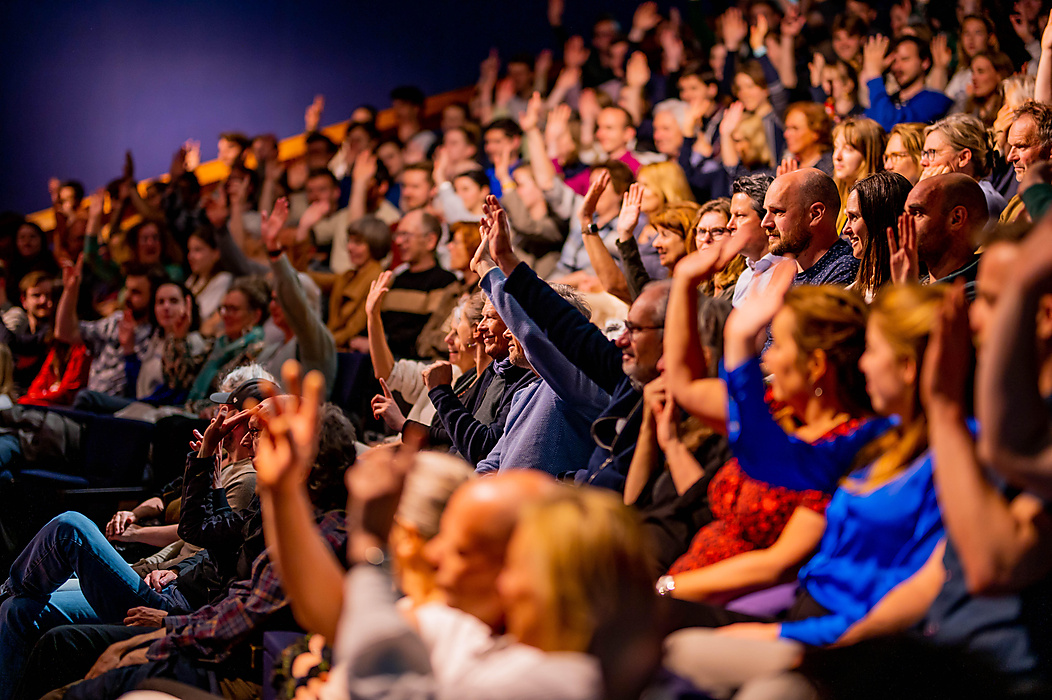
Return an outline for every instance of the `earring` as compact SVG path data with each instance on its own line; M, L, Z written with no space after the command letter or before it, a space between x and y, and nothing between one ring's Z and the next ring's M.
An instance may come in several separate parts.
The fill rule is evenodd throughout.
M821 387L816 387L814 390L814 394L816 397L820 397L823 395L823 391Z

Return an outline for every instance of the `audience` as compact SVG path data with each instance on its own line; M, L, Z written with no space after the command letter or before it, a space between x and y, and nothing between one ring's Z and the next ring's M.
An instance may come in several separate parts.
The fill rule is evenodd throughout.
M0 589L0 697L115 698L147 681L177 698L208 691L249 698L271 683L258 659L265 631L306 631L282 671L289 697L436 696L552 698L725 697L1042 697L1050 693L1048 552L1052 289L1052 27L1036 2L887 3L734 3L718 15L693 3L642 3L631 17L600 14L576 36L561 0L547 2L555 50L485 58L471 101L430 100L413 84L390 91L391 111L359 106L345 128L322 128L324 95L307 107L301 156L272 134L222 133L218 161L204 167L196 141L177 148L166 178L137 183L130 153L114 181L87 197L77 179L51 178L48 212L0 216L0 540L18 558ZM117 506L111 489L41 499L38 480L60 463L95 487L115 485L86 470L87 455L148 428L155 421L149 463L119 466L142 476L146 497Z

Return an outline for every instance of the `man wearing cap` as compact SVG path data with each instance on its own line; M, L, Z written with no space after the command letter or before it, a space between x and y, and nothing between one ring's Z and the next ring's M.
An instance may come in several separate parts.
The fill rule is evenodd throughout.
M198 553L168 570L151 571L144 579L116 552L106 537L120 538L135 521L129 517L159 499L151 499L130 513L114 515L104 533L82 514L68 511L52 519L30 542L11 568L11 575L0 587L0 676L12 689L32 646L44 632L59 625L131 622L156 626L166 614L186 614L224 596L233 581L246 578L252 561L263 550L261 527L258 537L246 536L240 526L259 518L259 502L252 489L237 488L240 495L234 504L231 479L224 479L224 474L246 477L251 471L255 436L247 409L279 391L277 384L253 377L232 391L212 395L222 405L204 435L198 435L199 450L189 455L183 480L178 535L190 544L209 548L209 558ZM221 470L220 449L225 444L234 461ZM8 696L0 687L0 700Z

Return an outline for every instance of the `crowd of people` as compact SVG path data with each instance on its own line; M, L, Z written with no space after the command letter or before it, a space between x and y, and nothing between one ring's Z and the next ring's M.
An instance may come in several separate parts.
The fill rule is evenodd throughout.
M229 174L215 186L198 181L199 143L179 147L166 178L137 184L131 153L119 178L89 195L77 180L51 181L54 230L5 214L0 239L0 492L30 467L53 432L17 419L52 406L155 422L189 450L182 475L100 525L76 511L55 516L21 551L0 589L0 698L257 697L263 687L283 698L708 698L1049 697L1052 683L1052 301L1052 8L1041 0L960 0L956 3L747 0L708 15L693 1L666 13L644 1L627 23L603 14L586 39L563 26L563 0L547 1L557 52L485 58L472 100L426 116L424 92L408 85L390 92L394 129L380 132L376 107L355 108L341 143L322 133L323 96L305 110L306 155L282 163L274 135L221 134L218 153ZM264 633L303 630L272 680L261 675ZM329 402L343 356L362 359L352 406Z

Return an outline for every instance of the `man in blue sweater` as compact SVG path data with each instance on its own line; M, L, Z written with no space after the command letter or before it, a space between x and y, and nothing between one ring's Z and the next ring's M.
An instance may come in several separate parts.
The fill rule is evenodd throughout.
M888 52L889 40L879 35L869 39L865 46L860 81L868 87L871 106L865 111L865 115L881 124L888 133L898 123L913 122L930 123L942 117L954 103L946 94L924 88L926 77L933 63L929 45L914 36L903 36L896 40ZM886 54L891 59L890 74L899 88L897 93L889 96L883 77Z
M481 285L507 326L505 335L509 340L509 356L513 364L536 373L540 379L514 395L503 434L487 457L477 464L476 472L483 473L526 468L538 469L555 475L576 470L588 461L594 446L590 434L591 424L609 404L610 396L559 351L525 312L515 299L505 292L506 277L484 254L483 244L471 264L481 277ZM592 311L572 287L559 284L551 287L587 320Z
M669 287L667 282L655 282L646 286L629 310L625 331L612 343L599 329L516 257L512 249L507 217L495 196L490 195L486 202L482 227L490 254L507 278L503 291L520 305L524 312L564 358L610 396L610 400L591 426L594 445L586 466L577 470L574 481L622 491L642 420L642 387L658 376L657 365L663 351L664 319Z

